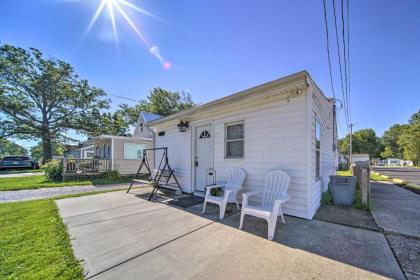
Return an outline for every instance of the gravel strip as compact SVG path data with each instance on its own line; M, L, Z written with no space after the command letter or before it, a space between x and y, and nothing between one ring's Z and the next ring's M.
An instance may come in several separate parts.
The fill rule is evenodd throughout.
M80 193L101 191L110 190L123 189L127 189L130 183L125 183L121 184L96 185L78 186L57 187L53 188L44 188L28 190L10 191L0 191L0 203L33 200L54 197L69 194L76 194Z

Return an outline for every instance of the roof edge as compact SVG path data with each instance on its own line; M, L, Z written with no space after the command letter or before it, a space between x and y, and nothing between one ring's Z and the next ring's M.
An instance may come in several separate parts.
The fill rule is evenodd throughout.
M238 99L241 97L246 97L246 96L256 92L262 90L272 87L279 87L297 81L302 80L306 81L307 77L311 78L310 77L309 73L305 70L289 75L285 76L281 78L268 82L252 87L218 99L209 102L186 110L173 114L163 118L148 122L149 126L157 125L165 122L174 120L195 112L206 109L210 107L218 105L221 103Z

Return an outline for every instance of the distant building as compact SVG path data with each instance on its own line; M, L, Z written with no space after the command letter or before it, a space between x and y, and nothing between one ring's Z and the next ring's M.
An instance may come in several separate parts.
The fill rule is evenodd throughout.
M360 161L370 161L369 154L352 154L351 158L351 162L352 164Z
M386 158L388 159L383 160L383 164L387 166L413 166L413 162L408 160L399 159L395 158Z

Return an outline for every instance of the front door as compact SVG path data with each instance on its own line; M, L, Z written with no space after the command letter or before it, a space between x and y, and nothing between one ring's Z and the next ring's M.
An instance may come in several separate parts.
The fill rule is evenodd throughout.
M209 168L213 168L213 134L211 129L211 125L204 125L196 128L195 139L195 160L194 164L195 168L195 186L196 190L200 191L204 191L207 184L207 171Z

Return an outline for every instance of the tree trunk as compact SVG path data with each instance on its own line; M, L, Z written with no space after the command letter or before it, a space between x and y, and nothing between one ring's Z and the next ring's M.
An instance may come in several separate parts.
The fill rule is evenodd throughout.
M51 160L52 158L52 143L49 132L47 131L46 131L42 133L42 137L43 155L42 162L43 164Z

